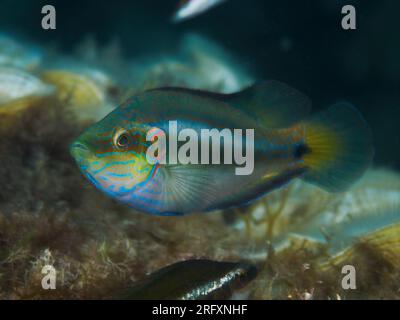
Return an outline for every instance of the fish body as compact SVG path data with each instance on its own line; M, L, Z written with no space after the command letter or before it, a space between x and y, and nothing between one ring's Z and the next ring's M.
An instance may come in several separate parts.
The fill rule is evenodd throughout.
M178 22L192 18L205 12L213 7L214 7L222 3L227 0L189 0L184 2L182 6L178 9L173 18L173 22Z
M310 109L309 99L297 91L279 82L269 81L249 88L239 93L227 95L179 88L165 88L149 90L130 99L99 122L85 131L71 147L71 152L82 172L95 186L110 196L140 211L158 215L175 215L216 210L245 204L289 183L294 178L301 177L335 191L342 190L361 175L370 161L371 154L368 130L356 111L346 105L337 107L320 117L303 120ZM237 164L224 154L226 145L233 150L238 139L223 139L219 151L223 159L218 163L207 163L191 161L186 163L169 161L171 149L167 147L165 157L168 161L150 163L146 155L151 143L146 139L149 132L155 128L166 133L169 143L172 134L170 128L171 121L176 121L177 133L188 128L197 133L196 138L201 140L201 131L205 129L253 131L253 170L247 174L237 174ZM358 151L364 154L346 174L342 177L336 177L326 172L340 166L354 165L352 155L342 157L339 164L334 162L335 152L350 152L349 141L335 141L336 132L324 123L330 120L330 113L343 113L351 118L353 127L347 130L357 130ZM248 136L237 138L247 147ZM202 145L203 141L195 141L197 146ZM365 142L359 143L360 134Z

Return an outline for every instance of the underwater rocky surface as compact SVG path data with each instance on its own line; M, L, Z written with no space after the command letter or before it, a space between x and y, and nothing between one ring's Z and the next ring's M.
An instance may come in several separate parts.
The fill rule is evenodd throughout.
M145 279L150 274L152 286L162 281L189 284L184 290L191 292L197 284L192 268L199 268L189 261L202 259L211 270L204 273L200 283L209 284L225 278L237 266L250 266L258 270L257 275L244 278L240 286L233 284L235 277L227 279L233 283L222 288L225 297L257 299L366 299L400 298L400 175L384 168L373 168L347 193L331 194L297 180L287 188L270 194L247 207L219 212L178 217L155 217L140 213L116 203L99 192L79 173L68 151L69 145L87 126L105 115L128 96L145 89L163 85L178 85L224 92L234 92L250 83L253 77L218 45L196 35L185 38L179 51L172 57L123 60L117 47L99 48L91 40L84 43L73 57L64 57L2 35L0 42L7 42L7 46L0 46L0 260L0 299L68 299L119 298L128 287L134 288L135 296L124 295L127 299L136 297L149 288ZM357 271L357 290L344 290L341 285L343 265L353 265ZM57 271L57 290L42 290L42 267L51 264ZM187 277L158 277L166 272L165 268L179 262L179 268L187 268ZM125 64L132 72L120 72ZM161 290L158 297L171 297Z

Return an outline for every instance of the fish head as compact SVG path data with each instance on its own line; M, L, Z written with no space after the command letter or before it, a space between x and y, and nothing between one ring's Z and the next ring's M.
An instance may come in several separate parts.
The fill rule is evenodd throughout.
M150 164L146 159L146 150L150 143L146 141L147 126L142 124L128 121L116 110L111 113L102 120L90 127L73 142L70 147L70 151L82 173L87 177L92 184L110 196L122 201L140 185L146 182L151 175L154 165Z

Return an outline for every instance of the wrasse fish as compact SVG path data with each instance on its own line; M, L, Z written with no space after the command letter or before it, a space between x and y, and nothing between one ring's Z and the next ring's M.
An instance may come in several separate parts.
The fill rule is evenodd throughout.
M243 287L256 277L257 273L257 268L253 265L247 263L221 262L199 259L201 260L190 260L178 262L163 268L155 272L134 284L133 286L125 289L123 293L117 294L118 298L143 300L148 299L187 300L216 299L229 298L235 290Z
M302 178L329 191L336 192L345 190L365 172L373 157L372 137L368 126L357 110L347 103L337 104L318 114L309 116L311 101L303 94L278 81L261 82L235 94L220 94L181 88L167 88L153 89L134 96L97 123L87 129L71 146L71 152L83 174L98 188L110 196L140 211L158 215L178 215L216 210L246 204L257 198L285 185L295 178ZM179 128L190 128L197 131L205 129L254 129L254 170L249 175L235 175L234 164L194 164L150 163L145 156L151 143L146 138L148 132L154 128L166 129L171 121L177 121ZM224 154L225 145L221 145L220 154ZM233 142L223 141L228 144Z
M227 0L185 0L187 1L182 1L182 4L173 17L173 22L179 22L196 16L201 14L215 6L222 3Z

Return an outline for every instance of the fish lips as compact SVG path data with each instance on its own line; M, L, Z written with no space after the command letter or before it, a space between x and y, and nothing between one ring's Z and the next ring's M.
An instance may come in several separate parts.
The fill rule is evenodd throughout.
M80 170L87 179L96 187L100 189L103 189L101 185L100 185L95 177L90 171L90 159L93 159L93 154L88 147L84 144L80 142L75 142L71 144L70 148L70 152L72 156L75 160Z

